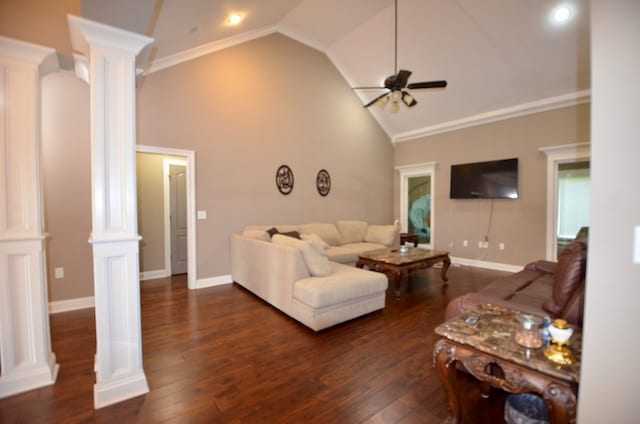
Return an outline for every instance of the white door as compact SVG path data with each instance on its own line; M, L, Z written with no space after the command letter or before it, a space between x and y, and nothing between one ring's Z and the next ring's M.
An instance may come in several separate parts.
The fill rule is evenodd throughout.
M188 256L187 247L187 209L186 211L187 200L186 167L181 165L170 165L170 219L171 241L171 271L172 275L187 273L187 260Z

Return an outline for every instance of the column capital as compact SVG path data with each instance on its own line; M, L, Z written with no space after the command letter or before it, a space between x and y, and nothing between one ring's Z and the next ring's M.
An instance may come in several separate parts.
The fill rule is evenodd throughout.
M154 39L146 36L72 15L68 15L68 19L72 44L73 49L87 56L89 55L89 50L90 46L97 47L105 47L125 51L135 56L145 47L153 42Z
M59 67L58 59L55 50L50 48L2 36L0 36L0 57L17 61L23 64L28 64L35 67L40 77L49 73L57 71Z

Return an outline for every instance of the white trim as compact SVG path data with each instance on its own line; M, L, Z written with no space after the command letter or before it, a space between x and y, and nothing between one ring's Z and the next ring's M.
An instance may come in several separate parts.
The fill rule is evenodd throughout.
M196 207L195 203L196 199L195 156L195 152L190 150L141 145L136 145L137 152L186 157L187 167L187 226L188 248L188 288L193 289L197 288L196 277L197 261L196 224ZM170 271L170 262L168 268Z
M488 269L509 272L517 272L521 271L524 267L520 265L515 265L471 259L456 257L450 257L452 264L457 265L469 266Z
M211 53L253 40L277 32L276 26L267 26L261 28L232 36L205 44L155 60L145 72L145 75L194 59L204 56Z
M397 134L392 137L392 142L394 144L419 138L460 129L527 115L572 106L590 102L591 98L591 89L580 91L543 99L483 113L426 127Z
M171 276L171 273L170 269L163 269L150 271L146 271L140 272L140 280L143 281L152 279L163 278Z
M400 219L402 231L408 232L408 223L407 219L408 213L408 204L407 193L408 177L430 176L431 213L430 244L420 244L420 247L432 249L435 244L435 191L435 169L438 162L429 162L423 163L397 166L394 169L400 173Z
M187 171L188 169L188 164L186 160L182 160L164 157L163 160L163 198L164 220L164 241L165 263L165 269L168 273L168 275L172 275L171 252L171 232L170 209L170 165L177 165L184 166ZM186 253L189 257L189 252Z
M90 308L94 308L95 304L95 300L94 296L85 297L49 302L49 313L53 314L72 311Z
M556 234L557 212L558 208L557 204L558 170L558 165L562 163L568 163L583 160L590 159L590 146L589 142L584 142L557 146L541 147L539 151L545 153L547 157L547 196L546 227L546 259L554 261L557 260L557 238Z
M198 289L216 286L234 283L232 277L229 273L228 275L224 275L220 276L207 278L203 279L198 279L194 288Z
M99 385L94 385L94 408L97 409L130 399L134 397L148 393L149 390L144 372L140 371L127 377L119 379Z

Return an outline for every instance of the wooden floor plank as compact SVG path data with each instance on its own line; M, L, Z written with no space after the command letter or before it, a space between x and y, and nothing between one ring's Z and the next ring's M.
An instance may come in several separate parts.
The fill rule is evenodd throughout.
M188 290L186 276L146 281L141 284L143 355L145 371L151 391L145 395L98 410L93 410L95 323L92 309L51 315L52 346L61 367L57 384L0 400L0 423L239 423L441 423L450 420L445 396L432 362L432 352L436 339L432 329L443 320L444 309L449 301L460 294L479 289L504 273L467 267L452 267L449 272L449 284L444 286L436 269L416 273L409 286L405 280L401 300L388 293L385 309L317 333L291 319L238 285L227 285L192 291Z

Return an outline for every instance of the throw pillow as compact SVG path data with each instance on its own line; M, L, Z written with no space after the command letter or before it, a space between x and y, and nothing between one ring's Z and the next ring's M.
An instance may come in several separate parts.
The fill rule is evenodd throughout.
M269 234L269 236L272 238L274 235L279 233L278 229L274 227L271 228L265 231Z
M270 240L270 236L269 235L266 231L258 230L244 230L242 235L245 237L264 241L268 241Z
M300 238L306 241L310 241L315 248L320 252L324 252L325 249L329 247L329 246L321 237L314 233L310 233L312 234L301 234Z
M327 276L331 274L331 268L327 255L313 247L311 241L300 240L290 237L284 236L280 234L275 234L272 239L272 243L293 247L298 249L301 251L303 259L308 270L312 276Z
M552 297L544 303L543 308L554 314L560 313L565 307L574 293L582 283L584 279L586 270L587 250L586 244L582 241L574 241L562 251L555 269Z
M285 232L279 232L278 234L294 238L299 239L301 239L300 234L298 231L289 231Z
M368 225L367 233L364 239L366 242L382 244L388 247L391 247L396 239L399 233L399 227L395 225Z
M341 236L342 242L343 244L354 243L359 243L364 241L367 231L368 223L364 221L354 221L342 220L336 222L336 226Z

